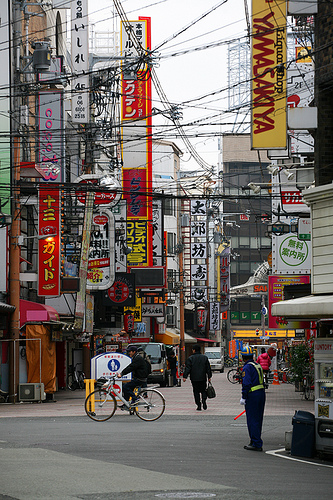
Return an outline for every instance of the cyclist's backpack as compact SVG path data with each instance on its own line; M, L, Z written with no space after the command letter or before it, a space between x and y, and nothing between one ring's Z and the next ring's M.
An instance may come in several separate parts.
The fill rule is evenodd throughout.
M145 364L146 376L147 377L151 374L152 370L151 363L147 355L146 357L145 355L144 360Z

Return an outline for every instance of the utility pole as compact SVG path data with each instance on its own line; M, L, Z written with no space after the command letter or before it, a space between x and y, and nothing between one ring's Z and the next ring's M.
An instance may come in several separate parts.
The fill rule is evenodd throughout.
M10 48L13 58L14 63L11 68L10 90L11 98L11 168L12 176L11 180L12 188L12 222L10 230L9 247L9 292L10 304L16 308L10 317L9 348L9 401L13 403L17 402L17 390L19 379L19 346L20 322L20 248L18 244L18 237L20 234L20 186L19 188L21 150L19 126L20 92L20 57L21 27L20 21L21 15L18 2L14 2L13 7L13 18L12 45Z

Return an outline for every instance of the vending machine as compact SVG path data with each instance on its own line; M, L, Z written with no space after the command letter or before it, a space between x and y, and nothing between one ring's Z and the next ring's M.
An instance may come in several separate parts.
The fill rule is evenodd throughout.
M314 342L315 393L315 417L316 439L316 450L319 452L333 454L333 338L317 338Z

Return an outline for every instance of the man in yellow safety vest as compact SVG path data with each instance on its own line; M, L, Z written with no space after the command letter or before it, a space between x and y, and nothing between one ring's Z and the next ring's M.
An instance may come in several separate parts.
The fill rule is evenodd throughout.
M245 346L241 352L244 363L242 374L242 396L240 402L241 405L245 405L247 424L250 439L250 443L244 446L244 449L255 451L262 451L263 442L261 437L265 400L265 393L263 380L264 376L262 367L257 363L253 361L253 349L249 346Z

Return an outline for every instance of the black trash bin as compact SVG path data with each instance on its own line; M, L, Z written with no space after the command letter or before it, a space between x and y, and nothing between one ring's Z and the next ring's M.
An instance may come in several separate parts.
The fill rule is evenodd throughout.
M315 452L315 417L312 413L305 411L300 410L295 412L295 414L292 420L293 429L291 447L291 455L310 458L314 456Z

